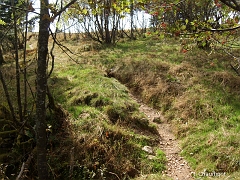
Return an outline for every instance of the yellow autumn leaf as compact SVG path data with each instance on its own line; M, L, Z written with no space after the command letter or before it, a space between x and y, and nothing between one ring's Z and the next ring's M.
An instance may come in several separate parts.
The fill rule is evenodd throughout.
M2 20L0 18L0 25L6 25L6 23Z
M85 16L88 12L88 10L87 9L83 9L82 12Z

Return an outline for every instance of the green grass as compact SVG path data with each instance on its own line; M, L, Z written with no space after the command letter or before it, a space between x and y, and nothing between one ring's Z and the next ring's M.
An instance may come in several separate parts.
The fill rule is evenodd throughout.
M229 177L234 177L234 173L240 171L239 156L240 147L239 140L239 124L240 110L238 86L240 85L240 79L229 67L229 56L220 51L216 51L211 53L198 49L193 46L191 51L181 54L179 42L171 39L163 40L153 40L149 38L136 41L121 43L111 49L106 49L101 51L88 61L97 67L101 67L101 69L107 69L111 68L116 69L114 76L129 87L131 91L141 97L144 102L162 111L167 119L174 124L174 131L178 137L182 140L183 154L196 172L201 172L205 169L208 171L227 172Z
M100 169L103 170L103 177L107 177L108 179L115 178L113 174L107 172L113 172L122 178L128 177L134 177L146 166L151 167L146 170L146 173L159 172L165 167L164 154L159 155L159 159L155 162L149 165L151 161L143 157L144 152L141 148L146 145L156 146L156 127L152 126L145 120L145 116L138 111L139 105L129 97L129 93L127 88L115 79L106 77L105 72L93 66L85 65L78 66L74 64L63 68L59 68L49 82L53 90L52 92L56 100L60 103L70 112L71 116L72 131L76 139L75 148L79 150L77 157L79 163L77 172L81 172L82 165L86 168L84 172L89 174L92 172L96 173L95 178L100 178ZM76 173L76 180L78 176L80 173ZM78 145L78 141L83 142ZM149 134L144 136L144 133Z
M148 38L120 43L113 47L106 47L86 52L82 48L78 49L79 43L68 41L70 49L76 50L81 56L73 58L78 60L79 64L74 63L56 49L56 67L53 75L49 80L49 87L57 102L61 104L70 114L72 139L66 139L57 144L58 150L52 151L49 161L50 166L54 166L52 176L56 175L65 178L69 178L69 167L74 165L73 179L89 179L90 175L100 178L107 177L112 180L117 177L111 171L123 179L128 177L133 178L138 175L144 176L135 179L168 179L162 176L161 172L165 167L166 160L163 152L157 148L156 135L156 128L148 122L143 114L138 111L139 105L129 97L129 90L142 99L142 101L162 112L167 120L173 124L173 131L182 143L182 155L186 158L196 174L203 172L225 172L230 179L235 179L239 178L240 164L239 154L240 150L240 110L240 98L239 93L240 79L229 67L229 56L220 52L209 53L192 46L187 53L180 52L180 41L172 39L154 39ZM141 148L146 145L154 146L156 159L148 159L146 154ZM4 66L6 77L10 79L12 75L10 67ZM107 77L105 70L114 69L114 78ZM73 154L73 165L69 161L69 154ZM69 153L72 147L76 148L74 153ZM9 84L9 90L14 93ZM31 79L31 85L35 80ZM55 142L59 141L56 136ZM15 95L11 96L15 100Z

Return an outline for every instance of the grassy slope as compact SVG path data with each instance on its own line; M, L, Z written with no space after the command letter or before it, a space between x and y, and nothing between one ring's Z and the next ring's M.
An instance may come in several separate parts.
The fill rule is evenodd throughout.
M99 179L105 177L108 179L114 179L118 177L121 179L126 178L131 178L142 173L154 173L161 172L165 167L165 155L161 153L157 146L158 138L156 128L146 121L145 116L138 111L138 104L130 99L127 88L116 80L116 79L105 77L105 73L94 67L89 65L81 65L71 64L66 67L66 62L56 67L55 75L48 81L53 90L53 95L72 115L71 121L74 140L73 145L77 154L75 154L75 171L72 173L75 179L83 178L87 178L95 173L94 178ZM147 145L153 147L157 158L151 161L147 157L147 153L142 150L142 147ZM65 178L64 172L60 175ZM66 167L61 168L66 169Z
M50 141L56 143L53 151L49 147L49 162L53 177L68 177L70 172L77 179L87 177L95 172L97 177L101 176L101 172L110 178L134 176L139 174L161 172L164 168L165 157L160 152L156 160L148 160L145 153L140 149L145 145L151 145L157 153L157 139L155 129L144 119L144 115L139 113L137 104L129 98L128 91L125 87L113 78L105 77L105 70L113 69L112 75L128 86L132 92L139 96L146 103L162 111L168 119L174 125L175 135L182 139L183 154L195 170L197 174L205 169L209 171L226 172L229 178L236 179L240 175L239 171L240 161L239 156L240 152L239 135L240 128L239 91L240 80L230 69L226 60L230 57L215 53L208 55L203 51L196 49L184 54L179 52L179 46L177 41L144 39L137 41L122 43L113 48L105 48L96 52L91 44L91 51L83 52L86 48L79 49L79 43L72 41L65 45L76 52L81 52L81 56L75 57L81 65L72 63L58 48L56 52L56 62L55 72L49 82L53 94L57 101L63 105L71 114L72 126L72 139L67 139L60 137L51 137ZM34 85L34 67L32 67L33 77L29 76ZM151 179L160 179L161 175L153 175ZM6 66L6 73L10 72L10 67Z
M125 86L118 82L116 79L105 77L105 72L89 64L85 65L76 64L69 60L68 57L57 48L55 53L56 55L54 73L49 80L49 88L55 98L56 102L61 104L70 113L69 122L65 122L60 126L61 132L56 132L58 125L62 119L61 114L57 114L48 108L47 110L48 140L47 151L48 149L48 164L50 168L50 179L101 179L106 177L106 179L117 179L132 178L138 175L146 173L161 173L165 168L166 159L164 154L158 147L159 137L155 127L150 124L146 119L144 114L140 113L138 109L138 104L129 97L128 90ZM8 59L7 64L2 67L5 76L13 102L15 102L14 81L11 81L14 76L14 66L11 65L13 60ZM20 168L23 154L21 148L13 146L13 149L19 157L15 155L11 158L18 160L9 162L8 167L17 166L13 171L16 175ZM33 59L28 69L29 82L32 86L33 93L35 92L34 85L36 63ZM147 145L153 147L155 158L149 160L148 155L142 148ZM28 175L32 177L36 177L36 167L33 159L33 164ZM31 107L33 100L29 93L29 106ZM5 105L7 100L1 97L1 104ZM31 152L31 147L34 147L34 142L28 150ZM0 93L3 94L3 89L0 89ZM34 123L34 118L30 121ZM0 119L5 118L1 116Z
M217 52L210 54L195 48L191 52L183 53L179 52L180 48L176 41L150 40L145 39L126 43L120 43L114 48L109 48L102 50L97 53L86 53L84 58L88 58L89 63L101 69L112 69L112 75L129 87L132 92L141 97L143 101L162 111L171 123L174 124L174 129L177 136L182 139L183 154L197 173L205 170L209 172L225 172L229 175L240 170L240 161L239 157L240 151L240 127L239 92L240 78L236 76L229 66L229 61L230 57Z

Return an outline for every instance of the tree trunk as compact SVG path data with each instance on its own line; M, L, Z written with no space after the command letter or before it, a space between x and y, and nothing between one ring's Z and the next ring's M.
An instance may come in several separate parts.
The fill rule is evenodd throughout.
M6 83L5 83L3 75L1 69L0 70L0 80L2 84L6 98L8 103L12 118L14 121L15 122L17 122L14 110L12 103L10 99L10 95L8 91Z
M64 33L63 31L64 37L64 41L68 40L67 39L66 32L66 28L64 23L63 28Z
M46 135L46 100L47 76L46 72L48 48L49 31L50 21L48 9L48 0L41 0L41 7L39 27L38 48L37 72L37 80L36 78L37 86L36 109L36 127L37 149L37 158L38 174L39 180L44 180L48 179L48 172L46 154L47 156L46 147L47 142Z
M0 45L0 67L5 61L4 60L2 50Z
M131 0L130 10L131 24L130 22L131 26L130 35L132 41L134 39L133 30L133 14L134 16L133 7L133 3Z
M23 38L24 42L24 55L23 53L24 58L23 56L24 62L24 71L23 69L24 75L23 75L24 77L24 96L23 111L23 116L26 117L27 113L27 93L28 95L27 88L27 74L26 59L26 54L27 42L28 26L28 11L26 11L25 19L26 21L25 30L25 34Z
M36 90L36 139L37 157L38 179L41 180L47 180L48 178L47 157L46 159L47 154L46 147L47 143L46 132L46 104L47 82L47 60L48 50L49 30L50 22L64 11L77 0L73 0L69 3L63 8L54 15L54 17L50 18L48 8L49 3L48 0L41 0L39 29L38 44L38 49L37 70L37 74L36 81L37 85Z
M15 61L16 67L15 65L16 75L16 86L17 96L18 108L18 112L20 120L20 122L23 122L22 107L21 93L20 72L19 60L18 53L18 41L17 26L17 18L15 6L17 6L14 4L14 0L11 0L11 4L13 7L13 15L14 25L13 23L14 29L14 41L15 57Z
M110 4L109 0L107 0L103 3L105 3L104 6L105 4L104 15L104 19L105 23L104 25L105 35L105 43L107 44L111 44L111 37L109 28L109 24L110 8Z

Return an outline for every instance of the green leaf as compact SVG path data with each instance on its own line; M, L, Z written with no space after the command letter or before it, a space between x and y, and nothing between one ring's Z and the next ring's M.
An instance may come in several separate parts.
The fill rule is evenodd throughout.
M163 39L165 37L164 33L161 33L159 37L161 39Z
M0 18L0 25L6 25L6 23L2 20Z
M188 24L189 20L187 19L185 20L186 26Z
M181 28L181 30L186 30L186 25L182 25Z

